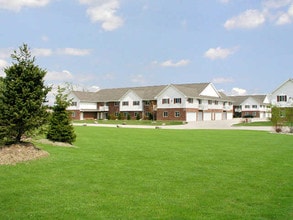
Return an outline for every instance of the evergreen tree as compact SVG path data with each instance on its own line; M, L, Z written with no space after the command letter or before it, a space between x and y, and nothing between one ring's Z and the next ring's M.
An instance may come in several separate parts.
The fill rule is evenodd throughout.
M23 135L38 128L46 123L48 114L44 105L46 101L46 96L50 89L44 85L44 78L47 72L35 64L35 58L31 56L31 54L27 45L23 44L19 49L19 51L14 51L11 57L14 61L10 67L4 68L6 75L1 81L0 108L0 141L7 143L15 143L20 142Z
M65 90L66 89L62 88L58 87L58 92L56 96L55 104L53 107L53 112L50 120L48 134L47 132L47 137L49 140L68 143L72 144L75 141L76 137L73 126L71 123L71 119L70 114L66 109L70 106L71 102L72 101L68 100L68 95L64 94Z

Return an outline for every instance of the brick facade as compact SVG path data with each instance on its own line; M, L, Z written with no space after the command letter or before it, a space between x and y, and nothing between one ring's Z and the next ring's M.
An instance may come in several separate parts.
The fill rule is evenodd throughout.
M157 112L157 120L163 120L180 121L186 121L186 109L178 108L172 108L170 109L158 109Z

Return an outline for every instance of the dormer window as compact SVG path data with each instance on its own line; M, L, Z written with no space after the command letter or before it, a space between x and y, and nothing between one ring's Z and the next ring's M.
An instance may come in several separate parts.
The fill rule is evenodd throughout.
M278 95L277 98L277 102L287 102L287 96L285 95Z

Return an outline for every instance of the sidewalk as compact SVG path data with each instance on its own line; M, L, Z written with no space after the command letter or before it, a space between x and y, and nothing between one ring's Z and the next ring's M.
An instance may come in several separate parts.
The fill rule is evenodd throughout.
M78 126L88 126L107 127L128 128L133 128L154 129L213 129L244 130L250 130L269 131L273 131L273 128L269 126L234 126L232 125L240 123L240 119L231 119L233 120L229 120L207 121L203 121L189 122L185 124L179 125L172 125L166 126L158 125L160 126L155 125L151 126L141 125L132 125L110 124L80 124L76 123L73 125Z

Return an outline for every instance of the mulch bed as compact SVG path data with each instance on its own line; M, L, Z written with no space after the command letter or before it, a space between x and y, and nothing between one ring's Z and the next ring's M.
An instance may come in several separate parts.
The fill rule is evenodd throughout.
M49 153L36 147L35 146L34 144L27 142L22 142L24 143L15 144L7 146L0 146L0 165L14 165L21 162L33 160L49 156Z

